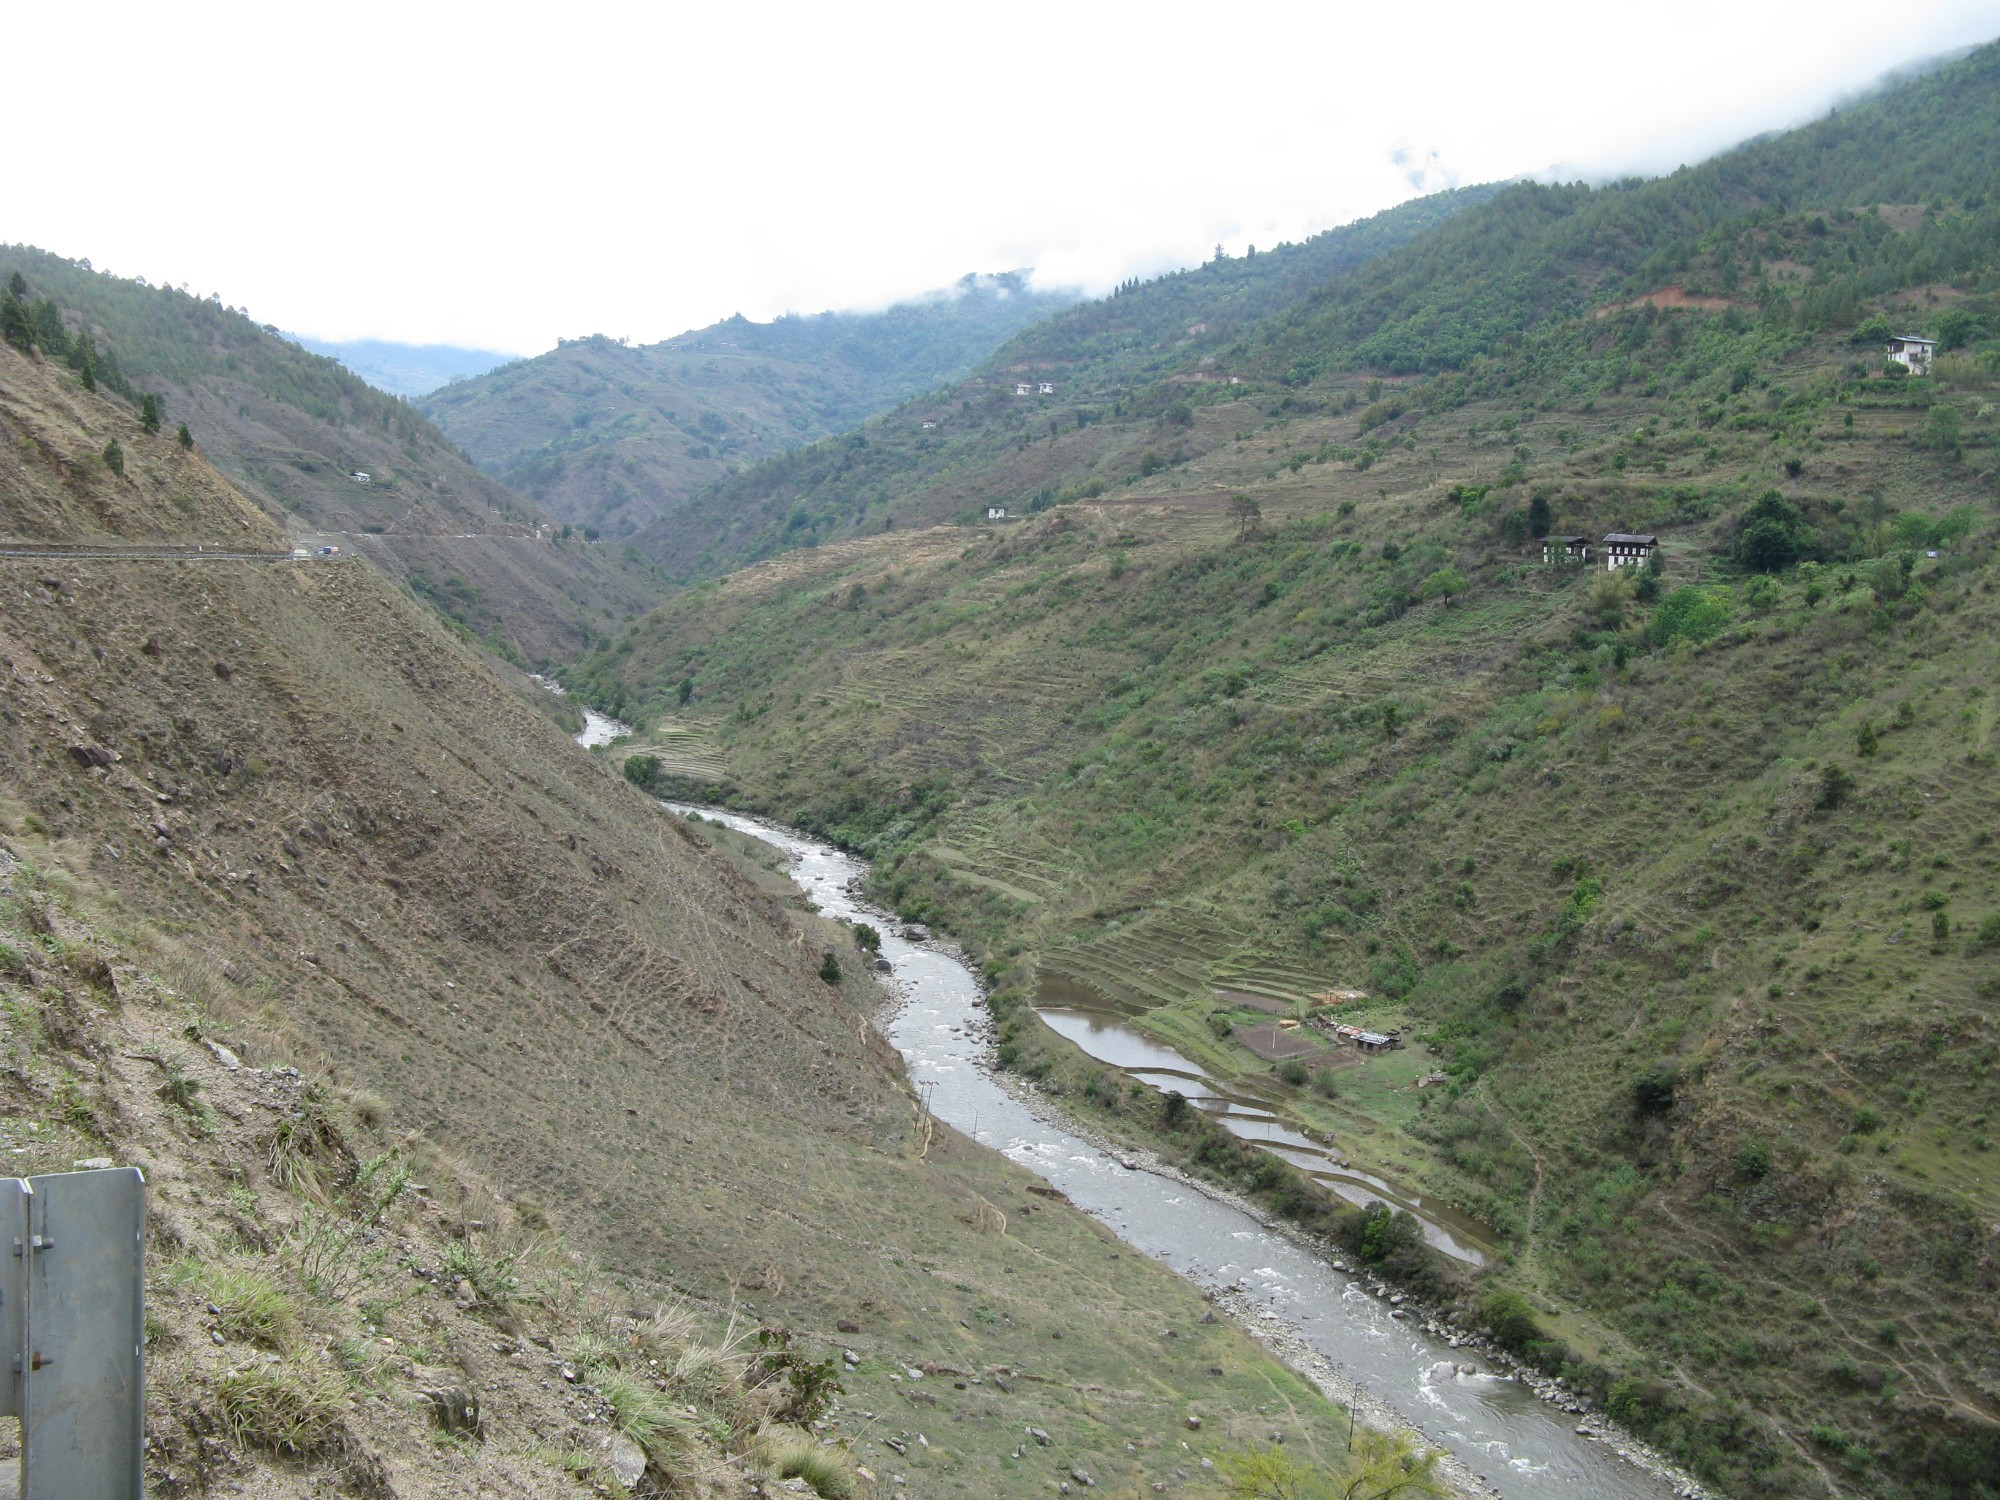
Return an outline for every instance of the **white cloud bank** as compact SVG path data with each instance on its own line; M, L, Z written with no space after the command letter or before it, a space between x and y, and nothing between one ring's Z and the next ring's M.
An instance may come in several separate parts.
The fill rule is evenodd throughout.
M332 338L372 336L532 351L593 330L650 341L729 315L879 305L973 271L1035 266L1046 281L1093 286L1305 235L1453 182L1661 171L1819 112L1895 67L2000 35L2000 0L1687 1L1667 8L1583 4L1114 4L998 0L990 4L343 5L38 6L9 20L9 177L0 235L247 306L258 318Z

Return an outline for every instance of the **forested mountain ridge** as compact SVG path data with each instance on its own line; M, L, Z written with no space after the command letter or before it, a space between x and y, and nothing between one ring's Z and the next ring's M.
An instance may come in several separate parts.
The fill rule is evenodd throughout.
M739 317L641 347L600 336L563 342L556 350L434 392L421 405L476 462L565 521L619 539L642 531L700 487L748 463L854 425L911 394L956 378L1014 332L1071 303L1076 293L1034 288L1023 273L966 277L952 289L875 312L790 315L762 325Z
M24 341L58 365L77 366L86 342L94 370L135 404L153 394L168 433L185 424L203 456L259 502L289 536L363 552L397 579L428 593L490 646L539 665L564 659L657 594L651 570L613 550L555 543L540 511L460 458L419 410L372 387L331 359L310 353L217 301L104 273L27 246L0 247L0 281L19 275L41 329Z
M831 833L877 858L877 892L973 943L994 982L1003 1057L1109 1130L1202 1160L1170 1099L1129 1088L1034 1019L1037 994L1114 1007L1221 1078L1288 1090L1287 1118L1370 1171L1475 1214L1502 1251L1477 1292L1446 1291L1518 1349L1740 1494L1990 1496L2000 1464L2000 1176L1994 1080L2000 1065L2000 787L1993 693L2000 636L2000 53L1991 47L1835 117L1647 186L1509 189L1367 262L1216 354L1227 381L1158 379L1052 431L992 414L989 445L926 468L893 448L887 422L746 477L827 541L689 588L578 667L571 685L649 723L659 785L748 804ZM1416 1039L1408 1053L1280 1071L1246 1041L1283 1005L1351 986L1369 995L1344 1014ZM1607 533L1656 535L1658 566L1608 572ZM1312 1189L1275 1168L1241 1185L1308 1217ZM1892 332L1938 340L1927 376L1885 363ZM900 530L903 521L965 519L982 496L1028 513L1000 524ZM1428 352L1417 368L1366 359L1381 329ZM849 524L887 486L899 530Z

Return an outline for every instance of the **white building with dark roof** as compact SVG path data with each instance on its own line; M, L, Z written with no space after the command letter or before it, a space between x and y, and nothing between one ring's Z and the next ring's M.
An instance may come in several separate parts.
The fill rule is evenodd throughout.
M1607 571L1615 571L1623 568L1644 566L1657 550L1658 537L1654 534L1609 533L1601 541Z

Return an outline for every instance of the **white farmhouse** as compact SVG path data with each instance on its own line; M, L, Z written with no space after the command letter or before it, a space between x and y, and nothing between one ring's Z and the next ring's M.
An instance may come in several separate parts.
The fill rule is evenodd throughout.
M1007 509L1003 506L988 506L985 513L987 521L1004 521L1007 517Z
M1657 536L1652 534L1609 533L1601 540L1607 571L1616 571L1622 568L1643 566L1650 560L1657 548Z
M1927 375L1937 341L1920 337L1904 335L1892 338L1887 345L1887 359L1901 365L1912 375Z
M1043 395L1051 395L1055 394L1055 386L1053 382L1049 381L1041 381L1038 385L1038 394Z
M365 471L356 470L350 472L349 476L352 481L359 484L368 484L372 481L370 474Z
M1033 387L1031 383L1024 381L1017 381L1014 387L1015 395L1023 397L1033 394Z
M1562 535L1545 537L1542 544L1542 559L1545 563L1566 562L1578 562L1587 563L1589 559L1589 548L1586 537L1582 535Z

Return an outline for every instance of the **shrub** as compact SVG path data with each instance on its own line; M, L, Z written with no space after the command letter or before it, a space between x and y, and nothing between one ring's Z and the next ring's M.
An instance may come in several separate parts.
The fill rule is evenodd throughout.
M2000 947L2000 913L1995 913L1988 916L1981 924L1977 932L1976 943L1983 948L1993 948Z
M1693 644L1705 642L1721 632L1730 622L1732 614L1726 591L1690 584L1674 591L1659 604L1648 627L1648 633L1654 644L1664 646L1684 641Z
M448 1245L441 1264L442 1272L449 1282L464 1281L469 1284L478 1303L490 1307L501 1307L514 1300L519 1288L519 1279L514 1273L521 1256L492 1254L481 1251L470 1239L454 1240Z
M804 1433L782 1430L760 1436L759 1449L764 1463L779 1480L801 1478L821 1500L851 1500L861 1493L851 1459L844 1451L823 1445Z
M662 776L662 764L658 757L648 754L634 754L627 757L623 764L623 774L626 780L641 789L650 792L659 784Z
M1291 1058L1282 1063L1278 1069L1279 1076L1288 1084L1295 1087L1305 1086L1309 1079L1309 1070L1303 1060L1298 1058Z
M830 985L836 985L841 981L842 973L838 958L832 950L828 949L823 956L817 971L819 979Z
M1760 1181L1768 1175L1773 1165L1772 1155L1768 1147L1761 1142L1751 1141L1744 1144L1737 1153L1736 1166L1739 1175L1750 1181Z
M1414 1250L1423 1243L1421 1223L1408 1210L1392 1210L1387 1204L1379 1203L1370 1206L1364 1214L1359 1252L1362 1258L1374 1264L1382 1264L1400 1252Z
M614 1425L646 1453L650 1461L670 1471L682 1456L698 1447L705 1440L702 1425L696 1413L675 1403L666 1393L645 1381L614 1369L597 1374L598 1391L611 1410Z
M1856 784L1852 775L1842 767L1830 765L1822 769L1820 780L1820 790L1815 803L1821 810L1833 810L1842 805L1854 792Z
M1632 1094L1634 1109L1641 1115L1663 1115L1672 1108L1680 1081L1677 1070L1666 1064L1657 1064L1643 1072L1632 1082Z
M281 1366L262 1365L226 1374L216 1385L217 1413L223 1434L238 1448L255 1447L298 1456L311 1456L334 1449L341 1443L350 1394L344 1382L331 1371L303 1371Z
M1523 1354L1542 1337L1531 1306L1521 1293L1509 1290L1499 1290L1489 1293L1482 1301L1480 1307L1481 1315L1496 1341L1511 1352Z
M766 1383L774 1377L783 1377L783 1400L776 1414L780 1421L808 1425L824 1417L843 1390L832 1358L814 1361L791 1348L792 1336L787 1329L768 1327L759 1330L758 1342L764 1351L760 1359Z
M209 1303L216 1308L217 1326L226 1338L248 1340L276 1350L283 1350L298 1322L294 1303L270 1279L252 1271L219 1267L206 1278L205 1289Z

